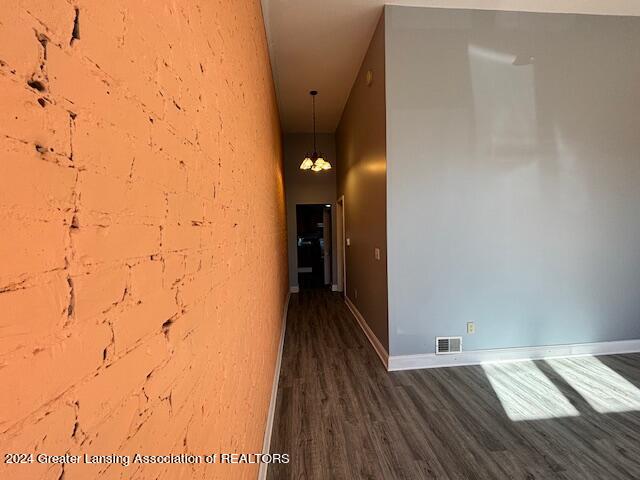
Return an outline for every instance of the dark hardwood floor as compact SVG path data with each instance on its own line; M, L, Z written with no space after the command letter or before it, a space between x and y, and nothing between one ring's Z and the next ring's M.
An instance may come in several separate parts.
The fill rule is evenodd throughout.
M268 479L577 479L640 479L640 354L579 358L387 373L338 294L322 290L308 290L291 297L271 448L271 452L290 453L291 463L269 465Z

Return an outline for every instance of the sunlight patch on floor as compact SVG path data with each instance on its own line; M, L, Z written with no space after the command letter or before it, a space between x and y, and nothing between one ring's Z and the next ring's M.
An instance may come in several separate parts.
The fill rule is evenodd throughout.
M585 399L594 410L600 413L616 413L640 410L640 390L634 385L595 357L581 357L577 358L550 359L546 362L574 389Z
M579 416L578 412L569 401L547 377L531 360L522 362L487 364L483 364L482 367L509 418L514 421L535 420L574 416Z

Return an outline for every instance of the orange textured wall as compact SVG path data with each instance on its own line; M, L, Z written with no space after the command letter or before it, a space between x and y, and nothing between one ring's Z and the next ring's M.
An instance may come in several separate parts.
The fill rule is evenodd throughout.
M0 6L0 380L0 451L5 452L160 454L168 453L261 452L287 283L280 131L259 0L196 1L4 0ZM11 466L0 463L0 478L24 479L151 478L255 478L258 466L148 466L60 465L35 464Z

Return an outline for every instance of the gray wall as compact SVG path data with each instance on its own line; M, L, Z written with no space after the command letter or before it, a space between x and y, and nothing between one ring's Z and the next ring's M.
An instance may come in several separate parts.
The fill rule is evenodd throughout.
M332 228L333 242L335 246L335 220L334 216L336 196L336 170L337 164L335 148L335 139L333 134L317 134L317 143L319 151L325 155L325 159L331 162L333 169L316 173L309 171L303 171L298 168L305 155L313 150L313 134L286 134L283 139L286 201L289 269L289 282L291 287L298 287L297 260L297 245L296 204L332 204ZM333 283L336 284L336 265L335 254L332 254L332 269ZM317 100L321 100L320 94Z
M433 353L435 335L463 335L465 350L640 339L640 18L387 7L386 16L388 227L390 347L391 355ZM464 335L467 321L476 321L477 334Z
M340 163L338 167L338 195L345 196L345 234L351 241L351 246L346 247L346 282L347 296L354 303L384 347L388 350L386 242L386 165L384 39L384 18L381 18L352 89L336 132L336 145ZM366 73L372 71L372 81L369 86L366 82ZM375 247L380 249L380 261L374 258Z

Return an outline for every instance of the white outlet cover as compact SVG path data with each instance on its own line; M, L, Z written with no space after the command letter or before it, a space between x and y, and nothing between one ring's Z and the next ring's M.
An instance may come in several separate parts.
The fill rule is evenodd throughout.
M346 245L349 246L350 246L350 238L346 238Z

